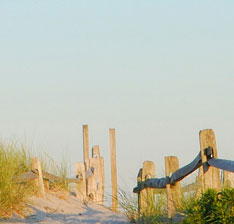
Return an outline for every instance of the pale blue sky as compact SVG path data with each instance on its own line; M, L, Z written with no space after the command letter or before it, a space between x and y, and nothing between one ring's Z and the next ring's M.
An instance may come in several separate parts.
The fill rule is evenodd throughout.
M199 129L212 128L216 133L219 157L234 160L234 9L234 1L109 1L48 1L42 0L14 1L0 0L0 75L1 79L0 98L0 138L4 139L15 138L21 140L25 138L37 150L45 151L57 160L65 153L73 168L76 161L82 161L82 124L88 124L90 131L90 145L100 144L101 152L105 159L107 181L109 177L109 145L108 128L116 128L117 140L118 175L120 185L128 185L130 191L135 183L137 173L144 160L153 160L156 164L158 176L163 176L164 156L177 155L182 166L191 161L199 151Z

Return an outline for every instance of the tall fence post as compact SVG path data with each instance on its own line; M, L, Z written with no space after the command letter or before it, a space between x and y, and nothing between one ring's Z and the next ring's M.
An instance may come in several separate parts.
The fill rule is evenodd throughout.
M83 125L83 154L85 169L85 171L88 171L89 169L89 140L88 125ZM88 189L89 185L88 181L90 180L86 179L86 194L87 196L89 191Z
M176 209L179 208L181 203L180 200L181 189L180 182L176 182L175 185L171 185L168 183L166 184L167 202L168 218L172 218L172 216L176 213ZM167 156L169 157L165 157L165 166L166 178L168 178L169 180L170 175L178 169L179 169L179 161L177 157L175 156Z
M214 131L211 129L206 129L201 131L200 131L199 135L200 139L200 143L201 155L203 166L200 167L199 174L200 179L201 177L202 183L202 190L203 192L209 188L211 188L219 190L221 189L220 178L220 170L214 167L208 167L207 163L206 149L210 146L213 150L212 154L213 158L218 158L217 151L215 136Z
M78 184L77 182L76 191L76 197L83 201L85 201L86 197L86 179L85 170L85 166L83 162L79 162L75 164L75 174L77 179L81 181Z
M143 189L138 195L138 206L139 206L138 210L140 215L147 214L149 215L152 211L152 209L154 206L155 201L154 194L154 189L150 188L145 188L147 189ZM155 178L155 166L153 162L151 161L144 161L142 169L139 172L138 176L138 181L144 181L151 178Z
M83 125L83 154L85 166L85 170L88 171L89 169L89 138L88 129L88 125Z
M33 157L31 160L31 167L32 171L36 172L38 175L38 179L35 180L36 184L36 185L38 188L38 196L43 197L45 197L45 190L44 186L42 173L41 166L41 165L37 157Z
M109 129L110 143L110 150L111 168L111 173L112 191L112 210L114 211L118 211L118 203L117 186L117 173L116 156L116 142L115 133L115 129L111 128L113 129Z

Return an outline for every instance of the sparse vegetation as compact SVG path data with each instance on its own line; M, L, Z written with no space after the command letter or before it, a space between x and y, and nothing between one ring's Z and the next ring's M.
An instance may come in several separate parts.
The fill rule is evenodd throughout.
M145 212L140 216L138 214L138 200L136 195L135 197L130 194L129 194L122 190L119 190L119 204L124 213L130 222L140 224L152 224L161 223L161 222L166 216L166 196L165 191L161 190L160 192L157 192L156 196L152 198L148 198L146 201L147 205L147 211Z
M154 202L151 199L147 201L147 209L148 213L138 216L138 205L137 197L131 197L125 192L121 190L119 193L119 199L121 208L123 209L130 222L141 224L171 223L196 224L230 224L234 223L234 189L228 188L230 189L224 189L218 193L216 190L210 189L203 193L201 198L196 198L195 193L185 194L187 195L182 194L182 201L181 206L178 211L179 213L183 214L183 218L176 221L170 220L167 219L166 208L166 202L165 204L166 194L159 194Z
M30 155L26 151L26 150L23 146L16 143L2 143L1 141L0 146L0 217L4 217L11 216L13 211L15 211L20 214L24 204L27 200L30 195L31 195L33 188L32 184L19 184L14 181L14 177L18 176L20 174L30 170Z
M30 196L37 191L37 187L33 180L26 183L20 183L16 181L16 177L23 173L27 172L31 170L30 165L32 156L30 152L26 148L24 145L13 142L0 142L0 217L8 217L12 216L13 212L23 215L24 213L24 207L25 203L29 201ZM68 173L68 164L64 159L59 166L48 156L44 156L39 159L42 166L42 170L48 172L57 176L61 177L61 181L55 181L50 183L50 190L55 191L67 191L69 186L66 180Z
M120 188L118 192L119 204L120 208L122 209L125 215L128 219L131 222L135 222L137 220L138 214L138 201L137 197L134 197L134 195L132 195L121 189Z
M221 224L234 224L234 189L226 188L219 192L211 189L202 194L201 198L196 198L194 193L182 193L181 199L182 199L181 207L178 208L178 212L184 214L184 220L180 219L177 223L167 219L166 208L166 195L165 190L155 190L155 194L142 194L142 201L144 195L146 198L146 210L141 212L140 217L138 214L138 200L137 195L129 194L122 190L119 190L118 194L119 200L119 205L130 222L140 224L173 223L196 224L208 224L212 223ZM19 214L23 214L24 205L29 199L32 194L34 194L37 189L33 181L25 183L18 183L15 181L15 177L30 170L31 153L27 151L25 146L14 142L6 143L0 142L0 217L10 217L14 211ZM68 164L64 159L59 165L55 163L53 159L47 155L45 155L40 157L40 159L42 170L61 177L61 181L55 181L50 183L50 191L69 191L69 186L66 180L68 173Z

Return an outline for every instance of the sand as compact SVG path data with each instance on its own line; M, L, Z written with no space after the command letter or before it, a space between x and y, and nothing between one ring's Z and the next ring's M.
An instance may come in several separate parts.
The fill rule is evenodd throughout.
M93 224L93 223L100 224L102 223L107 224L111 223L114 224L128 224L127 218L122 214L113 212L109 209L103 206L90 202L85 204L81 201L77 199L74 195L70 194L64 194L52 192L48 193L47 191L45 198L32 197L29 204L27 204L27 216L26 218L15 215L13 218L6 220L1 220L0 222L7 223L16 223L20 224L25 223L40 223L57 224L61 223L72 224L72 223Z

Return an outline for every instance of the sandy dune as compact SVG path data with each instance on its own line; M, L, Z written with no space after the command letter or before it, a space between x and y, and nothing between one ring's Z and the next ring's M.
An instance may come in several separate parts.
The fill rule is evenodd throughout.
M94 223L98 224L102 223L106 224L110 223L117 224L125 224L129 223L124 215L120 213L114 213L109 209L103 206L98 205L94 203L90 202L86 205L85 205L73 195L64 195L56 193L46 193L46 197L42 198L32 197L30 204L28 204L29 209L27 218L22 218L16 217L0 222L7 223L19 223L17 224L26 223L50 223L48 224L68 223L72 224L73 223L85 223L89 224Z

